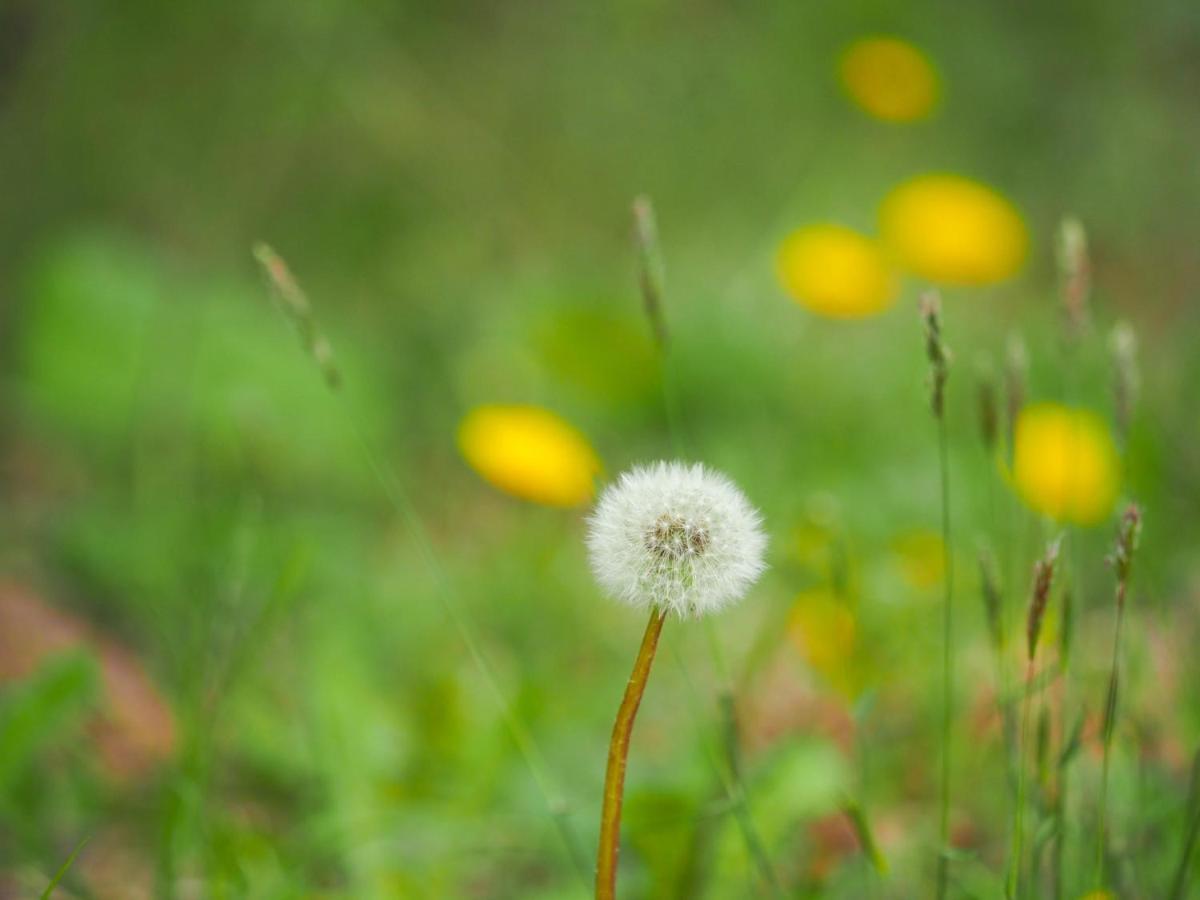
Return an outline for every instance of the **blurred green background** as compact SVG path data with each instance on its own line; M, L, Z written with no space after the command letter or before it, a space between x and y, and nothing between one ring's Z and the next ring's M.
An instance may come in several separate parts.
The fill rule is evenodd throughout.
M729 473L766 516L772 568L746 601L713 626L736 687L748 807L789 896L927 897L934 858L941 577L936 429L929 414L915 280L888 313L855 323L819 319L788 299L772 270L779 241L803 224L833 220L872 233L879 200L901 178L952 169L995 186L1025 214L1033 249L1021 275L996 287L945 291L956 591L959 614L954 896L999 897L1011 811L974 555L981 540L1001 553L1012 628L1019 629L1032 559L1057 528L1021 510L979 445L975 362L987 355L999 369L1014 331L1029 344L1031 399L1076 401L1112 419L1108 328L1125 318L1139 333L1143 383L1120 492L1145 506L1112 774L1113 888L1118 897L1165 897L1181 852L1189 762L1200 740L1198 313L1200 6L1183 0L973 3L345 3L4 0L0 8L0 487L0 897L36 896L83 839L62 896L558 898L587 895L609 730L644 622L601 596L588 574L582 510L541 508L495 491L463 462L454 440L460 418L478 403L539 404L587 435L610 477L632 463L683 453ZM624 829L623 897L766 897L720 784L720 669L701 624L670 622L633 741ZM1078 635L1061 721L1085 721L1069 804L1064 897L1090 889L1100 716L1113 619L1110 523L1072 532ZM838 86L836 61L851 40L892 33L921 46L940 71L944 97L931 119L900 127L867 117ZM679 432L666 428L660 365L638 295L629 205L643 191L655 200L667 269L668 382L679 400ZM261 239L278 249L306 289L346 380L332 395L279 314L249 251ZM1070 212L1087 225L1094 266L1093 327L1070 353L1064 347L1052 247L1058 219ZM459 609L541 761L533 774L444 602ZM859 849L843 811L849 798L864 806L889 865L882 875ZM395 482L424 524L434 565L391 494Z

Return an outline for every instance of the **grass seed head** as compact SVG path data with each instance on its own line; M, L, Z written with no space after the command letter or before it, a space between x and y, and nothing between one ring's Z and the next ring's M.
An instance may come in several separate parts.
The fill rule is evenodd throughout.
M942 324L940 295L935 291L931 290L922 295L920 313L924 326L926 355L930 365L930 394L931 408L936 418L941 419L944 414L945 385L948 377L951 354L942 337Z
M1137 362L1137 339L1135 331L1129 323L1122 321L1113 328L1110 339L1113 369L1113 389L1114 417L1118 439L1122 446L1127 444L1134 411L1140 391L1140 380Z
M1141 509L1135 504L1130 504L1122 515L1113 551L1108 557L1108 561L1115 569L1118 582L1118 603L1123 605L1131 572L1132 562L1139 541L1142 521Z
M316 364L329 388L336 390L341 386L341 374L334 358L332 346L317 324L308 298L282 257L265 243L259 243L253 249L253 254L266 275L279 308L292 323L300 338L304 349Z
M650 323L654 339L660 350L664 349L669 339L663 302L665 291L665 268L660 248L657 223L652 202L647 195L639 195L632 203L634 241L638 267L639 284L643 298L644 308Z
M978 559L981 583L981 588L989 634L994 647L998 650L1003 649L1002 593L995 559L993 554L987 546L981 546L978 553Z
M1086 232L1081 222L1074 217L1066 217L1060 225L1056 250L1060 281L1060 290L1068 337L1076 341L1086 329L1090 321L1089 300L1091 289L1091 266L1088 251Z
M1060 548L1061 539L1055 539L1048 547L1043 558L1034 565L1034 584L1027 621L1027 648L1028 660L1033 661L1052 587L1055 570Z
M985 448L989 454L994 453L999 434L999 419L998 396L994 369L990 359L982 358L977 362L977 391L978 409L981 437Z

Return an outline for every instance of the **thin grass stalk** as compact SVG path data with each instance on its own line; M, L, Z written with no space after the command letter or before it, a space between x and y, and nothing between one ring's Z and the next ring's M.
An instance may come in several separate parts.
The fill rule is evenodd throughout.
M57 887L70 870L78 855L90 841L91 836L87 835L79 841L48 883L40 896L41 900L49 900Z
M1200 751L1197 751L1193 761L1187 801L1184 808L1185 822L1185 835L1182 846L1180 858L1174 876L1169 900L1184 900L1187 889L1188 876L1192 854L1200 838Z
M1096 886L1102 889L1106 884L1105 860L1107 841L1107 799L1112 739L1114 733L1119 691L1119 672L1121 637L1133 557L1137 545L1141 524L1141 515L1138 506L1131 504L1123 515L1113 554L1108 558L1116 571L1116 620L1114 631L1110 674L1107 691L1103 727L1103 746L1102 777L1100 789L1096 855Z
M1021 725L1017 753L1018 766L1017 795L1014 816L1012 848L1006 881L1006 897L1015 900L1020 897L1022 863L1024 850L1024 826L1026 775L1025 757L1027 752L1029 723L1034 680L1037 644L1050 595L1060 543L1056 540L1050 544L1045 555L1035 566L1034 584L1026 624L1026 672L1022 703Z
M771 896L784 897L783 887L754 821L747 796L735 776L740 773L740 754L734 697L730 692L728 707L723 711L718 746L714 748L709 740L704 740L704 747L717 776L717 783L711 793L715 801L723 801L720 814L732 813L751 861ZM698 872L700 865L699 855L709 844L709 829L717 819L705 818L698 821L680 891L677 895L681 900L689 899L701 891ZM677 647L671 648L688 690L689 705L696 723L701 721L693 678Z
M922 297L920 313L924 328L926 354L929 364L930 406L937 424L940 485L944 591L942 626L942 712L940 733L941 767L939 810L939 838L937 872L937 897L941 900L947 893L950 836L949 822L951 779L951 751L953 707L952 685L954 668L953 619L953 562L950 508L949 456L947 430L945 420L945 391L951 354L943 339L940 297L931 290Z
M1107 688L1103 729L1102 774L1098 805L1098 824L1095 857L1095 882L1098 889L1103 889L1107 883L1105 861L1107 838L1107 806L1111 751L1112 735L1115 720L1119 686L1119 652L1124 614L1123 604L1118 608L1114 632L1110 674Z
M995 558L987 547L983 546L979 549L978 559L981 585L996 675L996 707L1001 719L1002 741L1004 752L1005 780L1015 796L1016 774L1014 759L1017 725L1013 707L1008 698L1012 690L1012 679L1006 651L1008 644L1004 592L999 580Z
M1026 804L1026 772L1025 757L1028 744L1028 736L1035 667L1032 656L1027 662L1022 703L1021 719L1017 751L1017 785L1016 800L1014 808L1013 845L1006 884L1006 896L1012 900L1019 897L1021 864L1023 853L1024 823L1024 812Z
M1058 272L1064 343L1064 391L1066 402L1073 407L1077 399L1078 357L1080 346L1090 332L1091 320L1092 266L1085 227L1077 218L1068 215L1060 222L1055 249ZM1068 589L1063 593L1064 609L1061 633L1060 682L1058 693L1058 731L1062 740L1066 739L1068 709L1070 705L1070 653L1074 624L1069 603L1083 601L1083 595L1078 543L1073 531L1068 531L1066 559L1064 563ZM1069 762L1056 767L1058 788L1052 808L1052 815L1057 826L1052 861L1053 900L1062 900L1064 859L1068 827L1066 812L1069 789Z
M447 575L437 556L423 520L396 474L382 462L343 397L343 380L330 344L317 325L307 297L284 260L269 245L257 244L253 255L263 268L278 306L295 328L301 340L302 348L315 364L339 411L343 415L366 465L380 485L387 499L404 522L422 560L437 585L435 594L475 667L500 710L511 737L542 796L555 829L561 837L574 870L584 885L591 879L582 845L570 820L568 804L549 778L544 760L530 733L505 696L468 619L453 595Z
M997 563L989 547L981 545L978 556L980 578L996 673L997 691L997 709L1001 717L1002 738L1004 753L1005 777L1011 791L1015 791L1015 776L1013 759L1016 725L1011 706L1001 699L1010 691L1011 681L1007 655L1007 616L1005 586L997 572ZM978 367L978 401L982 454L987 494L988 527L994 539L999 535L1002 542L1007 543L1009 529L1001 527L998 498L1000 461L1003 453L1001 438L1001 413L995 374L991 364L985 360Z
M748 851L763 881L774 896L782 896L782 887L753 819L742 775L740 743L740 729L732 680L727 669L719 639L711 619L705 619L706 633L721 685L717 691L722 723L721 743L724 767L718 762L718 771L722 773L725 791Z
M615 900L621 817L625 776L630 741L635 720L643 696L667 613L653 608L616 718L608 755L604 788L596 871L595 894L596 900Z
M938 420L944 579L944 592L942 634L942 692L940 808L939 821L938 898L945 897L948 885L948 869L950 844L949 819L951 784L951 758L953 707L954 640L953 617L953 570L948 451L947 429L943 415Z
M638 270L638 282L659 360L664 415L669 439L676 457L686 457L679 400L670 371L670 337L665 309L666 273L653 204L649 196L641 195L634 199L632 206L634 248ZM719 778L739 824L747 849L765 881L777 895L781 888L749 808L748 794L743 781L738 748L739 736L733 681L729 676L719 638L711 621L706 619L705 626L709 649L718 678L718 709L721 716L723 764L717 764Z

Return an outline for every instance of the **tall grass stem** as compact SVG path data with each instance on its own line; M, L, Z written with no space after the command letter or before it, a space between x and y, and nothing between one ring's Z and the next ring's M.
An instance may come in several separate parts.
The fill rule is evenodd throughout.
M533 738L505 695L470 623L452 593L448 576L438 558L422 518L396 474L382 462L343 397L344 383L335 362L331 346L315 323L308 300L284 261L268 246L259 243L253 253L267 276L281 310L297 329L306 352L316 365L368 468L403 521L422 561L436 584L435 594L475 667L501 712L507 728L545 803L553 824L563 841L574 870L584 884L591 881L585 854L569 818L568 805L551 781L542 756Z

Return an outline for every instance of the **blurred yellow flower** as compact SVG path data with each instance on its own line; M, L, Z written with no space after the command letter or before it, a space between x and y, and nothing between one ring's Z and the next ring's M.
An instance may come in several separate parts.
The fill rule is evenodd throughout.
M1021 268L1027 253L1028 237L1022 217L1008 200L984 184L953 174L928 174L911 179L895 187L882 202L879 216L883 244L899 265L917 275L937 283L972 286L996 283L1012 276Z
M595 494L594 480L601 468L599 460L583 435L555 414L540 407L485 405L471 410L458 427L458 443L463 457L484 479L499 489L526 500L552 506L573 507L587 504Z
M1116 500L1118 481L1117 455L1108 427L1098 416L1086 410L1046 403L1029 406L1022 410L1016 424L1013 470L1014 481L1021 496L1029 506L1058 520L1087 525L1099 523L1111 513Z
M789 617L788 630L810 667L823 676L835 687L846 692L852 692L856 679L853 662L857 629L853 612L830 590L822 586L804 590L796 597Z
M945 573L944 543L939 533L927 530L912 530L897 536L892 542L892 547L900 566L901 572L905 580L912 586L919 589L927 589L940 583Z
M814 312L834 318L860 318L879 312L890 306L896 295L897 281L877 242L843 226L831 224L822 224L800 228L782 242L777 258L777 272L783 287L793 299Z
M1089 892L1081 896L1079 900L1114 900L1114 895L1106 890L1098 889Z
M892 122L907 122L928 117L936 104L940 88L938 76L929 59L918 48L907 42L893 37L870 37L855 41L843 53L839 66L841 80L850 97L870 115Z

